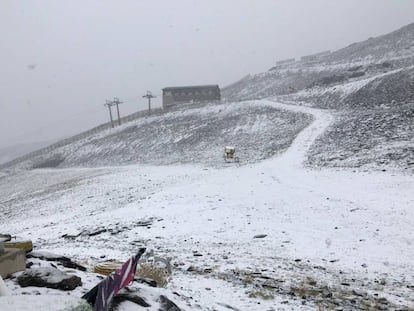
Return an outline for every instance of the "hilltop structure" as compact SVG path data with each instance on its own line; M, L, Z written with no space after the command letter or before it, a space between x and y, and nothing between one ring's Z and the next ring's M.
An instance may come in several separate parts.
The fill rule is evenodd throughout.
M168 87L163 89L163 109L166 109L172 106L182 103L196 102L213 101L220 100L221 98L220 89L218 85L202 85L200 86L194 86L172 87Z

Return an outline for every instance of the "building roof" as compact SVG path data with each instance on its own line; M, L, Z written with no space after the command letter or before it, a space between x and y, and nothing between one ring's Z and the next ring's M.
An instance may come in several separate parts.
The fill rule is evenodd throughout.
M219 88L219 86L217 85L198 85L196 86L188 86L172 87L168 87L161 89L164 91L172 91L179 90L196 89L204 89Z

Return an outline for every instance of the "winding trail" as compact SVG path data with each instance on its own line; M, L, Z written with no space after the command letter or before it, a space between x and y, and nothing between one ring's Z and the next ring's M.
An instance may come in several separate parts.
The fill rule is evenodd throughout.
M277 162L282 165L291 166L295 168L301 168L303 163L306 159L307 153L313 143L330 125L334 119L332 115L328 112L323 110L304 106L284 104L267 100L263 100L264 104L270 105L274 107L291 111L303 113L312 115L314 118L313 122L302 131L294 140L291 145L281 156L277 158Z
M414 301L413 291L408 287L414 284L413 268L414 246L414 179L410 176L378 172L354 172L350 170L330 169L315 170L304 167L303 163L312 144L326 129L334 119L328 112L308 107L276 103L269 100L259 102L274 107L313 115L314 121L299 134L283 154L254 164L216 169L189 165L149 166L136 165L95 170L82 169L82 180L69 184L67 189L31 197L24 202L25 214L30 216L30 227L21 222L21 215L16 214L13 222L6 223L5 230L33 239L38 247L83 261L94 258L121 258L129 254L140 242L156 250L160 256L172 257L177 266L170 288L188 297L192 297L203 306L210 306L199 310L223 310L222 303L230 304L240 310L257 310L257 300L247 297L248 284L237 285L221 278L212 278L209 273L189 273L190 266L222 276L233 271L259 271L274 279L282 279L285 285L309 277L318 280L318 284L340 284L344 278L356 280L350 288L367 290L376 292L378 284L369 280L384 278L386 282L379 292L402 306ZM113 236L106 233L85 239L68 240L61 238L63 234L80 232L102 227L108 228L121 227L123 232ZM261 310L268 310L275 305L283 311L284 299L289 299L289 309L314 310L314 305L304 306L297 301L275 293L275 300L261 302ZM156 219L149 227L136 226L136 221ZM30 183L41 182L40 173L33 172ZM73 169L63 171L69 176L80 173ZM54 171L61 185L62 172ZM41 171L50 178L52 172Z

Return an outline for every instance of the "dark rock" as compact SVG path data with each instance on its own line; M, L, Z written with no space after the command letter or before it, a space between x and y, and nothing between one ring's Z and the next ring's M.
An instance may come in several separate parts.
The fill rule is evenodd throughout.
M258 234L260 235L256 235L252 238L257 239L263 238L267 237L267 234Z
M174 303L165 296L163 295L162 294L159 298L160 304L159 311L181 311L181 309Z
M129 301L134 303L139 306L147 308L152 306L146 302L143 298L139 296L134 293L122 293L114 297L110 308L109 311L114 311L118 309L118 307L123 303L121 302Z
M351 72L357 71L363 68L363 66L361 65L353 67L352 67L347 70Z
M84 231L80 231L82 232L78 232L77 234L66 234L62 235L62 238L71 239L75 239L80 236L84 233Z
M149 219L151 220L142 220L135 223L135 226L141 227L139 226L145 227L149 226L153 224L153 219Z
M348 76L350 77L348 78L355 78L360 77L365 75L365 72L363 71L356 71L358 72L354 72Z
M17 279L18 284L23 287L31 286L40 287L44 287L63 290L72 290L81 285L82 285L81 278L74 275L70 275L59 270L51 267L44 267L40 268L35 268L27 269L24 273L20 275Z
M358 291L354 289L353 288L352 293L353 295L357 296L362 297L366 296L366 294L360 291Z
M91 236L89 237L94 236L99 235L99 234L107 232L107 229L101 229L96 231L95 231L88 234L88 236Z
M146 278L135 278L134 280L139 283L149 285L147 286L153 287L157 287L157 282L154 280Z
M219 305L230 310L239 311L240 311L240 310L232 306L225 303L222 303L218 302L217 305Z
M387 68L392 67L392 64L388 62L384 62L380 65L382 65L382 67Z
M47 261L53 261L61 263L64 267L68 268L75 269L82 271L86 271L86 268L74 262L70 259L64 256L59 255L47 252L35 251L28 254L27 253L27 258L35 258Z

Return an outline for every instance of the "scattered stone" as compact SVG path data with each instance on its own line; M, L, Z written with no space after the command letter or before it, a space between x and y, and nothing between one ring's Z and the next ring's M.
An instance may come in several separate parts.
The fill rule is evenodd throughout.
M102 229L88 233L88 236L92 237L93 236L99 235L99 234L107 232L107 229Z
M165 296L163 295L162 294L159 298L160 305L158 310L161 311L181 311L181 309L174 303Z
M65 234L60 237L70 239L75 239L85 233L83 232L85 231L81 231L75 234Z
M151 226L153 223L153 219L149 219L151 220L144 220L136 222L134 225L140 227L140 226L144 227Z
M352 293L353 295L361 297L364 297L366 294L360 291L355 290L354 288L352 291Z
M113 298L112 304L110 310L110 311L115 310L119 309L118 308L123 302L128 301L132 302L144 308L151 307L151 305L146 302L143 298L139 296L134 293L121 293L123 294L119 294Z
M17 277L17 281L20 286L24 287L31 286L40 287L44 287L62 290L69 291L67 290L72 290L81 285L82 285L81 278L75 275L70 275L64 272L54 268L50 267L42 267L40 268L35 268L27 269L24 273Z
M219 305L228 309L235 311L240 311L240 310L232 306L225 303L222 303L218 302L217 305Z
M354 78L361 77L365 75L365 72L363 71L356 71L358 72L354 72L348 76L350 77L348 78Z
M36 258L42 260L49 261L53 261L61 263L64 267L68 268L75 269L82 271L86 271L86 268L72 261L71 259L64 256L59 255L43 251L35 251L28 254L27 253L27 258Z
M146 278L135 278L134 280L139 283L149 285L147 286L153 287L157 287L157 282L154 280Z
M255 235L253 238L255 239L259 239L267 237L267 234L257 234L259 235Z

